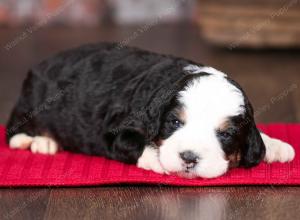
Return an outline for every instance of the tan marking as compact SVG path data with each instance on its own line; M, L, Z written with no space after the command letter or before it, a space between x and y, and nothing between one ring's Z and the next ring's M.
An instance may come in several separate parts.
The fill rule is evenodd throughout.
M179 119L184 123L187 121L185 120L187 120L185 111L182 109L176 109L176 113Z
M225 120L220 124L219 129L221 131L225 131L230 128L231 124L228 120Z
M229 168L233 168L238 167L241 159L241 154L238 152L227 156L226 159L227 160L229 161Z
M164 141L162 139L158 139L154 141L155 145L158 147L162 145Z

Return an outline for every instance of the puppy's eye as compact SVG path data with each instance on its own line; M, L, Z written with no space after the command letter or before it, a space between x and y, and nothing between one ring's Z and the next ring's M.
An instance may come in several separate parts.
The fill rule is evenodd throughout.
M171 121L174 127L177 128L181 127L183 124L180 120L176 119L175 119Z
M232 134L230 132L224 131L219 131L219 136L225 139L228 139L232 138Z

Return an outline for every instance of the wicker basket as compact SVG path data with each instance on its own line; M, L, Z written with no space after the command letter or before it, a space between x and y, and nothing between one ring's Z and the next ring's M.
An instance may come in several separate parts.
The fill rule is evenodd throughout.
M300 0L290 0L286 1L280 0L243 1L227 0L199 0L198 9L197 21L201 28L201 31L204 37L211 42L233 49L239 47L262 48L267 47L271 48L300 47Z

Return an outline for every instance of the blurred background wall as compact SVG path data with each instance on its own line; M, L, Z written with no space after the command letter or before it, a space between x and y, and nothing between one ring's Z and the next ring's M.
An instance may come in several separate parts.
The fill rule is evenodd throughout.
M63 25L73 27L97 27L101 28L101 25L128 25L147 24L149 27L158 23L166 23L182 21L191 21L197 23L202 34L207 40L215 44L228 47L230 49L238 47L258 48L271 47L299 47L300 43L300 13L299 0L197 0L84 0L0 0L0 25L6 27L35 25L35 28L47 25Z
M289 122L300 121L300 52L300 0L146 0L0 0L0 124L5 122L18 97L20 89L29 69L42 60L60 51L88 43L103 41L112 41L117 42L119 47L130 45L160 53L182 57L220 69L228 74L242 85L255 108L257 121L264 122L284 121Z
M163 21L171 21L188 18L192 13L194 2L194 0L111 0L15 0L3 1L0 2L0 23L4 26L12 26L23 25L27 23L39 22L43 18L51 16L53 18L49 22L53 24L63 24L73 26L81 26L79 25L93 26L106 23L107 22L114 22L118 24L131 24L151 22L154 19L158 17Z

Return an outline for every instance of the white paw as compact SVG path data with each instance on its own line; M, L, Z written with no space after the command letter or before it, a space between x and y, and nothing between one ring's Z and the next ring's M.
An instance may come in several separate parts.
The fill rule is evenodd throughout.
M288 162L293 160L295 156L295 152L292 146L282 141L277 139L270 138L266 141L265 142L266 150L265 161L269 163L278 161L284 163L284 162Z
M53 155L54 154L58 151L58 146L56 142L52 139L47 137L37 136L33 138L33 141L31 145L31 151L34 153L49 154Z
M156 149L154 149L151 145L150 147L146 146L144 151L142 155L138 160L137 165L137 167L147 170L151 170L157 173L164 174L162 173L167 173L163 168L160 163L158 157L158 153Z
M17 149L26 149L30 147L33 141L33 138L29 136L24 133L20 133L20 134L15 135L10 139L9 144L10 148Z

